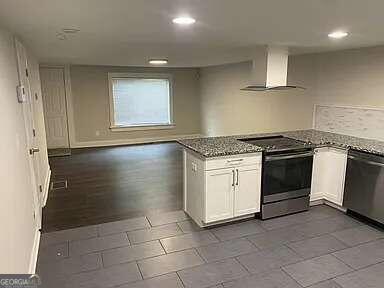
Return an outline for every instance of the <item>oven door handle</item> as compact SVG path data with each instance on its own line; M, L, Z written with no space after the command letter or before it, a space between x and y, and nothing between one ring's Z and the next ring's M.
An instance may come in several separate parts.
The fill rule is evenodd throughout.
M295 154L283 155L267 156L265 157L265 161L271 161L284 160L289 159L300 158L309 157L314 155L314 153L312 150L311 152Z

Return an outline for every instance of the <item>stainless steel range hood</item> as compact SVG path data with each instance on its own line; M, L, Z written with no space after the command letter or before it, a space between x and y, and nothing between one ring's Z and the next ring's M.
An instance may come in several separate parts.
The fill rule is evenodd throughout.
M288 58L288 49L285 47L275 47L269 46L258 53L254 58L252 62L252 73L251 77L252 81L250 85L246 87L241 89L247 91L265 91L297 89L305 89L297 85L287 84Z

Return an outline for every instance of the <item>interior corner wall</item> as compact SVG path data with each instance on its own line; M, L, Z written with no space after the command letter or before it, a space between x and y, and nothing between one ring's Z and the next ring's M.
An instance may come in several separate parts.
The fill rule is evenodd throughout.
M0 273L30 273L29 268L36 230L33 217L33 204L32 183L29 168L26 139L22 107L17 100L16 88L19 83L13 35L0 28L0 120L2 127L0 150L2 157L0 164L1 189L0 198L2 205L0 212L1 233L0 242Z
M75 132L75 142L85 146L92 146L97 143L106 144L121 143L139 140L171 139L188 135L196 135L200 134L200 114L198 82L198 69L190 68L153 68L97 66L72 65L70 68L72 108ZM173 82L173 116L176 127L172 129L156 130L131 131L127 132L114 132L110 130L108 72L129 73L165 73L172 74Z
M261 92L241 91L240 89L251 83L251 62L247 62L203 68L200 71L201 122L203 135L211 136L258 133L305 129L312 128L313 106L313 98L311 98L313 79L307 75L308 69L312 69L312 59L305 58L289 62L289 81L294 84L306 86L306 90L298 90L267 92Z

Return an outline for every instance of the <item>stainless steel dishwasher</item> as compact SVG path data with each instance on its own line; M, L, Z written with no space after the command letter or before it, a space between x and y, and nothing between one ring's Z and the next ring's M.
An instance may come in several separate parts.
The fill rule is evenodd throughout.
M372 154L350 150L348 154L344 199L344 206L351 211L367 217L384 225L384 156L380 156Z

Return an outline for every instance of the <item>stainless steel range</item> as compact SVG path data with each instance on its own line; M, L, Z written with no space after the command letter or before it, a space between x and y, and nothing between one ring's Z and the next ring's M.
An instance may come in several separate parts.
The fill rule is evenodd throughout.
M239 139L241 141L256 145L265 149L263 160L262 193L262 201L261 215L262 219L266 219L283 215L304 211L309 209L309 198L311 186L313 157L313 149L310 144L282 136L275 136L271 137Z

